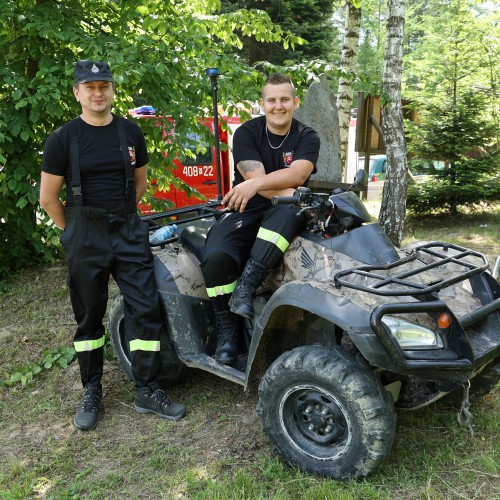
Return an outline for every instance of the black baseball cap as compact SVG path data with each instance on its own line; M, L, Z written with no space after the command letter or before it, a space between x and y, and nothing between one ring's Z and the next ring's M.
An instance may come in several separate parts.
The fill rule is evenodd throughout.
M115 82L108 63L88 60L81 60L75 63L74 74L75 81L74 85L78 85L80 83L95 81L106 81Z

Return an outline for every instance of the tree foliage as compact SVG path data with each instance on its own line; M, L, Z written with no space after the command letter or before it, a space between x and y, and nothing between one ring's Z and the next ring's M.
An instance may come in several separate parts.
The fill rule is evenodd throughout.
M53 259L59 247L57 228L47 225L38 205L38 186L43 145L50 132L79 113L79 109L72 93L73 62L80 59L106 60L110 63L117 82L117 88L114 111L123 115L135 105L134 99L154 105L162 115L170 115L176 123L175 133L181 137L190 129L198 129L203 134L206 128L199 125L198 117L208 115L211 109L210 83L204 72L207 67L218 67L222 75L219 82L221 102L227 103L230 112L234 110L234 104L257 98L261 83L260 75L234 54L234 47L242 48L242 38L251 36L258 39L291 44L297 39L274 27L266 12L242 9L219 15L220 0L195 0L188 2L153 0L3 0L0 14L0 277L15 269L37 261ZM146 133L151 156L151 175L158 179L158 186L167 189L171 183L178 185L179 181L173 174L173 165L162 154L174 159L181 141L164 141L159 129L151 119L140 123Z
M384 52L386 36L387 3L380 0L366 0L361 3L362 13L360 36L360 43L357 61L357 80L355 84L356 89L361 90L373 95L380 95L382 88L382 80L384 61Z
M244 8L253 10L258 9L266 12L275 26L279 26L283 31L292 33L300 38L300 39L292 52L287 44L281 44L277 41L259 39L256 35L245 39L240 53L242 57L246 58L249 64L253 64L259 61L267 61L276 65L283 65L284 61L299 62L306 60L319 59L335 63L339 58L338 47L339 43L339 32L332 21L332 16L335 6L340 4L340 1L324 0L223 0L223 11L232 11L236 9Z
M485 109L484 97L472 91L463 95L458 103L450 102L444 103L442 107L430 106L422 111L422 124L411 127L411 149L415 156L412 162L423 174L429 174L428 180L420 184L414 184L409 188L407 206L414 212L421 213L444 210L456 215L459 207L500 200L500 151L494 143L496 131L494 124L484 119ZM436 168L436 160L440 161L440 168Z
M408 207L419 212L445 210L455 213L459 207L498 199L499 185L498 170L500 83L500 17L497 10L482 9L480 5L466 0L451 0L445 9L439 8L439 16L435 15L436 9L443 6L441 1L435 0L429 5L422 3L415 6L413 25L415 49L407 57L406 94L412 98L416 107L421 110L421 123L412 129L412 140L409 146L415 157L413 163L423 162L431 166L427 169L434 175L427 183L413 186L409 193ZM445 168L437 171L432 166L437 159L445 162Z

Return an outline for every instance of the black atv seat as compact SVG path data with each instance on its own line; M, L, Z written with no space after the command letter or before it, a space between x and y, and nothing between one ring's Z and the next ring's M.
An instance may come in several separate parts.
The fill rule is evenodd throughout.
M232 211L226 208L217 208L212 212L213 218L209 217L197 220L194 224L186 227L180 232L179 239L181 244L195 255L199 262L203 261L203 256L205 244L209 230L214 225L214 218L217 222L222 216Z
M189 226L183 229L180 235L180 243L187 249L193 253L201 263L203 256L205 244L209 230L211 226L196 226L192 225L194 226Z

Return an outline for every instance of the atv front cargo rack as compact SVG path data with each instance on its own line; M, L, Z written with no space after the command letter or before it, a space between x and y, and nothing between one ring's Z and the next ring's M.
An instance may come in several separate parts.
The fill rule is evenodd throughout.
M488 262L484 254L449 243L431 242L414 247L409 256L385 266L362 266L339 272L334 275L334 281L337 288L346 287L382 296L413 296L428 295L482 272L488 268Z

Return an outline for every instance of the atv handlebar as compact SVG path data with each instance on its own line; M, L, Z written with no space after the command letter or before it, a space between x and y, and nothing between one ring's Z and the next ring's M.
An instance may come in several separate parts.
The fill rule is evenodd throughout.
M284 204L288 204L296 206L305 206L310 204L312 197L312 193L310 189L306 187L298 187L292 196L276 196L272 197L271 202L273 206Z
M271 202L273 206L284 204L313 208L308 206L312 205L323 205L331 195L324 193L313 194L309 188L301 186L297 188L293 195L294 196L276 196L272 197ZM364 183L366 178L366 175L363 169L359 169L356 173L353 183L344 191L347 192L356 187ZM331 194L337 194L343 191L339 189L335 189Z
M271 202L273 206L275 206L284 204L299 205L300 201L300 196L294 194L293 196L273 196Z
M292 196L273 197L271 201L273 206L285 204L299 208L297 215L305 214L309 221L314 221L314 227L321 232L330 236L340 234L345 231L359 227L371 220L370 215L358 197L353 192L348 192L352 186L348 189L334 189L332 193L313 193L309 187L298 187ZM364 171L359 171L356 176L353 186L364 181Z

